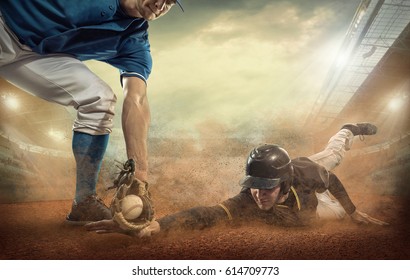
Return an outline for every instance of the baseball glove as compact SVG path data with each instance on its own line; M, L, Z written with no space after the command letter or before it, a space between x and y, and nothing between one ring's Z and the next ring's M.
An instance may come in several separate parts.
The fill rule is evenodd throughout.
M110 207L114 221L118 223L122 229L130 231L139 231L148 226L154 218L154 210L149 191L148 183L139 180L134 178L135 168L135 161L131 159L125 162L121 171L116 180L114 180L114 185L110 188L116 188L115 194L111 202ZM143 209L140 215L136 218L132 220L129 220L124 217L121 206L122 199L129 195L136 195L140 197L143 203Z

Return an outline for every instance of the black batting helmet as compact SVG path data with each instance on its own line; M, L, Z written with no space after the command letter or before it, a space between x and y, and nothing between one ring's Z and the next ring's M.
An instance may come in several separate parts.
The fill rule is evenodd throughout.
M243 188L272 189L280 184L282 193L286 195L289 191L292 183L293 171L291 160L286 150L277 145L268 145L266 144L252 150L247 160L246 167L246 176L241 180L240 184Z

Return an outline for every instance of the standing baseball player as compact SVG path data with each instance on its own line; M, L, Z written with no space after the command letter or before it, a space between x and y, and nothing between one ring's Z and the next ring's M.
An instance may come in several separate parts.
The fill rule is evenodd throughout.
M68 222L82 224L86 222L111 218L111 212L96 195L96 184L101 164L112 128L116 96L108 85L88 69L82 61L92 59L105 62L119 69L121 83L125 97L122 109L122 124L126 146L127 156L135 162L134 178L136 184L147 184L147 136L150 119L149 107L146 94L147 80L150 74L152 65L148 35L148 21L156 19L166 14L175 3L179 4L177 0L36 0L0 0L0 76L26 91L43 99L66 106L73 106L77 111L77 117L74 121L72 147L76 162L76 189L71 211L67 217Z
M246 175L241 181L241 190L239 194L212 207L197 207L166 216L156 221L151 222L150 225L140 231L135 231L122 227L113 220L107 220L91 223L86 225L87 230L103 233L119 232L136 235L141 237L178 228L193 229L201 229L212 226L223 221L229 222L252 221L258 220L270 224L284 226L296 226L307 225L318 219L341 219L348 215L356 223L385 225L387 224L358 211L350 199L342 183L331 170L341 163L346 151L352 146L354 135L374 135L378 129L370 123L345 124L338 133L331 138L323 151L308 157L300 157L291 160L286 150L276 145L264 145L254 149L248 157L246 167Z

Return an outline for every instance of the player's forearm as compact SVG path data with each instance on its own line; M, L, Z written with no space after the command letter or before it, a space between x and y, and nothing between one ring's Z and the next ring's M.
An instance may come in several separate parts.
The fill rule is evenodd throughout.
M196 207L186 210L169 215L159 219L160 228L161 232L168 232L174 230L180 229L189 230L198 230L206 228L211 227L222 221L226 221L226 214L222 208L218 206L214 206L212 207Z
M332 195L340 202L342 206L349 215L353 213L356 209L355 205L354 205L346 191L346 190L341 182L334 173L328 173L330 174L329 179L329 190Z
M126 147L127 155L129 159L134 159L136 163L136 167L135 176L142 181L147 181L148 167L147 143L148 131L150 123L150 113L148 101L146 93L145 83L137 78L133 77L131 78L124 79L124 100L122 114L122 126Z

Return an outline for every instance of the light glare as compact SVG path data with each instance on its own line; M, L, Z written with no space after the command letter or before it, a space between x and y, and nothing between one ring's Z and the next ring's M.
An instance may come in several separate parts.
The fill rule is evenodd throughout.
M15 97L11 96L6 96L4 102L7 107L11 109L15 110L19 108L19 103L17 99Z
M60 131L58 131L51 129L50 131L49 129L48 135L55 140L58 140L59 141L64 139L65 138L64 134Z
M389 104L389 108L394 111L398 110L402 105L403 103L403 99L401 98L397 98L397 97L393 99L392 99Z

